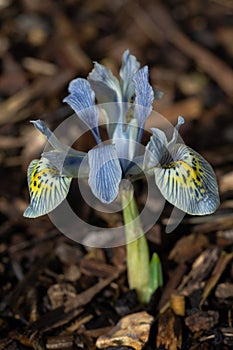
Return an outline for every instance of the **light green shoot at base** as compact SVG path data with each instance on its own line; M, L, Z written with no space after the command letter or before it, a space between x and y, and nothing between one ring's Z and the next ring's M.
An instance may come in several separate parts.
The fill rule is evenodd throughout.
M137 206L135 199L132 195L131 190L124 188L121 194L122 198L123 214L125 228L127 257L128 275L128 282L130 289L135 289L137 293L138 299L142 304L147 304L155 290L163 284L162 277L162 270L160 261L158 255L154 253L150 263L149 256L149 250L147 241L143 231Z

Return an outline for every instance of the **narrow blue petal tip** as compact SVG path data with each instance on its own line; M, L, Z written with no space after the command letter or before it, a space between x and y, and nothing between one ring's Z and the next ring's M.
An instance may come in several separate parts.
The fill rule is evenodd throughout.
M183 125L185 122L184 118L182 116L178 116L178 125Z

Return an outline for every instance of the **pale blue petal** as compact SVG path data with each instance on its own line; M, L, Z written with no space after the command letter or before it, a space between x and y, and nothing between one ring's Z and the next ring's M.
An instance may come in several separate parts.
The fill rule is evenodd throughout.
M130 102L135 92L135 88L133 80L133 78L135 74L139 69L140 68L140 64L137 60L135 56L131 55L130 54L129 50L126 50L123 55L122 58L122 66L120 72L121 81L121 85L123 100L125 102Z
M98 128L98 124L99 112L97 107L95 103L95 94L91 87L89 82L86 79L78 78L71 81L68 89L70 93L63 101L69 104L70 106L84 123L90 128L94 135L98 144L101 141Z
M115 127L115 126L122 117L121 105L122 97L120 86L118 79L112 74L111 70L96 62L95 63L94 68L90 73L87 78L90 83L92 88L95 92L97 100L99 104L103 104L103 108L105 112L105 116L106 120L108 135L111 140Z
M30 164L28 170L28 184L30 196L30 205L25 211L23 215L30 218L34 218L48 213L55 209L66 197L68 193L72 179L71 177L61 175L55 166L46 159L42 157L40 160L33 160Z
M154 98L154 94L153 89L149 83L148 67L146 66L142 68L135 74L133 81L134 79L135 87L135 111L136 117L138 121L139 132L138 137L138 142L140 142L143 134L143 129L147 118L151 112L152 110L152 106Z
M171 160L171 155L170 153L173 149L177 141L179 134L178 134L180 126L185 123L184 122L184 118L180 116L178 118L178 122L174 129L173 135L171 141L168 142L167 139L166 135L162 130L155 128L151 128L151 130L153 134L150 139L149 143L147 144L144 159L144 165L145 169L148 169L159 164L160 163L163 167L163 164Z
M88 76L88 80L92 88L95 92L98 103L117 102L121 102L122 98L121 97L121 92L119 82L109 69L100 64L96 62L93 69Z
M168 201L183 211L193 215L204 215L213 213L217 208L219 204L219 199L218 188L216 178L213 170L209 163L199 154L185 145L181 144L177 144L172 150L170 160L162 165L154 168L155 181L160 191L167 201Z
M150 168L151 168L159 164L164 154L167 150L167 141L166 134L161 130L157 128L152 128L151 130L153 134L151 137L149 142L146 147L144 159L144 170L147 171L147 169L150 173Z
M177 125L175 126L172 138L168 143L168 149L172 149L172 147L174 147L177 142L177 141L179 134L179 130L180 126L184 124L185 122L184 118L181 116L179 116L178 119Z
M119 191L119 187L122 175L122 172L119 160L117 155L116 150L114 145L103 145L93 149L88 152L88 158L90 170L88 183L93 193L101 202L106 203L111 203L117 196Z
M122 161L124 162L124 166L123 167L125 171L125 168L128 164L134 157L136 149L137 143L136 141L138 132L137 121L135 118L132 118L129 123L125 122L126 123L117 123L114 133L112 138L116 148L118 156L121 160L121 164L123 165ZM122 160L124 159L125 161Z
M42 157L47 159L59 170L60 174L61 175L68 176L74 178L88 178L89 172L89 168L87 160L86 153L83 153L81 156L77 151L77 155L73 155L75 154L73 152L69 152L66 154L62 152L58 151L52 151L48 152L43 152Z

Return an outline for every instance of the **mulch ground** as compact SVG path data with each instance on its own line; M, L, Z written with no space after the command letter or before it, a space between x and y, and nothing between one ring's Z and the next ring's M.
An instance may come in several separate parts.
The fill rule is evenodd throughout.
M0 166L0 349L95 349L96 345L110 349L213 349L231 349L233 345L233 254L233 128L232 117L233 71L231 66L233 55L233 3L229 0L197 1L167 0L163 2L154 1L66 0L62 1L48 0L1 0L0 5ZM164 97L154 107L174 125L178 115L184 116L186 123L180 132L185 143L199 152L212 164L217 175L222 203L214 215L203 217L192 217L187 215L173 233L165 234L165 228L172 208L167 204L159 220L147 234L151 255L155 250L161 258L164 276L164 286L155 292L148 306L139 305L135 292L128 289L124 247L109 249L91 249L74 242L59 232L46 216L31 220L21 216L29 201L26 174L31 159L38 158L44 147L44 140L28 121L42 118L54 130L72 111L60 101L67 95L68 82L75 77L86 77L95 61L103 62L115 72L119 69L122 54L128 47L142 64L149 64L152 85L164 91ZM81 199L74 185L69 200L82 218L104 227L111 227L123 221L120 212L111 217L90 209ZM144 339L136 339L124 334L114 342L114 328L125 315L133 332L132 319L126 317L138 312L143 317L151 317ZM141 181L138 185L138 200L142 208L145 200L146 183ZM88 138L82 146L85 151L91 146Z

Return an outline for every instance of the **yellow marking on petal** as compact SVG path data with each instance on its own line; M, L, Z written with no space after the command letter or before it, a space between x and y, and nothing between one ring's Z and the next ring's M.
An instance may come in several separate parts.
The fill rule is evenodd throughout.
M52 168L46 168L38 172L37 171L38 167L37 166L35 170L32 174L31 177L30 186L33 190L37 190L37 189L41 190L46 188L50 188L51 186L46 182L48 179L48 177L55 176L59 176L59 172L56 170Z
M167 200L182 210L192 214L202 215L211 213L215 210L219 203L218 190L215 175L210 165L206 162L204 158L191 149L184 145L177 145L172 154L174 160L169 163L163 164L161 168L158 167L154 169L156 183L161 192Z
M30 163L28 170L28 183L31 201L30 206L25 210L24 216L29 217L36 217L48 213L54 209L64 200L67 195L72 178L61 175L54 165L44 158L41 158L41 160L35 160Z

